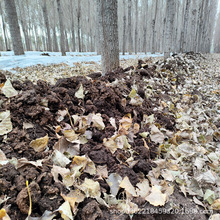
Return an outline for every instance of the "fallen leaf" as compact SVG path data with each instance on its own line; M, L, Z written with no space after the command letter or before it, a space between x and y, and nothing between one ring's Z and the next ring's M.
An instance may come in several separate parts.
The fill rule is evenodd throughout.
M147 197L147 194L148 196L150 190L149 181L146 179L143 180L143 181L136 184L137 189L136 190L137 195L143 198Z
M72 129L70 130L64 130L63 132L64 136L66 139L68 141L72 143L74 143L78 138L79 134L76 134L74 130Z
M163 143L164 139L164 136L162 132L154 125L152 125L151 128L151 132L150 137L153 142L158 143Z
M53 164L63 167L67 167L65 166L71 162L71 160L70 160L63 154L59 151L58 150L54 150L52 157Z
M117 211L120 211L121 213L132 214L137 213L139 209L137 204L134 203L130 201L126 200L124 201L120 201L122 202L118 203L117 207Z
M25 219L28 220L50 220L55 219L53 218L57 215L53 213L55 212L53 212L46 210L45 211L41 217L33 217L29 216Z
M28 164L30 164L34 166L39 168L43 166L42 165L43 160L31 161L29 161L25 158L20 158L22 159L18 159L17 162L16 168L18 169Z
M115 196L116 196L118 192L120 187L120 183L122 180L122 178L119 174L115 173L111 173L106 181L107 181L108 185L109 185L111 194Z
M95 127L99 129L99 130L103 130L105 127L105 125L102 118L100 113L96 113L98 114L92 114L92 124L93 122L92 127Z
M102 165L104 166L98 165L96 168L96 174L103 178L107 178L108 176L108 174L107 165Z
M129 179L127 176L125 177L124 178L121 182L119 186L122 188L124 188L126 192L132 195L133 196L137 196L134 186L131 184Z
M36 139L30 142L30 147L32 148L37 152L41 152L45 150L47 146L48 140L49 139L47 134L46 136Z
M215 215L210 215L212 216L208 219L211 220L219 220L220 218L220 214L213 214Z
M83 202L85 198L86 197L84 193L81 192L81 190L76 188L77 189L71 190L70 191L66 196L74 198L76 198L76 201L74 202L78 203Z
M211 205L211 207L215 210L220 210L220 199L218 199L214 201Z
M18 93L13 87L9 79L8 78L1 90L4 95L8 98L10 98L17 95Z
M90 174L91 175L97 174L96 173L96 168L94 163L91 159L84 155L82 156L74 156L73 161L72 159L72 163L70 167L71 167L71 171L75 174L72 175L75 177L77 177L81 175L81 172L86 172Z
M160 189L157 188L159 187L153 186L152 185L151 192L145 199L152 205L157 206L161 206L165 205L166 199L167 199L167 195L163 193L162 193Z
M207 189L204 195L203 199L207 201L210 205L214 203L213 202L215 201L215 192L209 189Z
M95 198L96 197L100 197L101 195L100 187L99 182L95 181L94 181L91 179L85 178L84 183L79 186L82 191L88 196L86 197L91 197Z
M80 86L78 90L75 94L76 97L80 99L84 99L85 96L84 93L83 85L81 83Z
M67 155L70 159L71 158L76 155L79 155L80 147L80 143L72 143L68 141L67 141L65 137L61 137L58 142L57 141L53 147L53 149L55 149L59 151L63 154Z
M116 138L112 137L108 139L106 138L103 139L103 145L110 150L113 155L116 150L117 150L118 146L115 141L115 139Z
M52 167L51 172L53 176L55 182L60 182L64 184L67 187L69 187L73 185L74 181L74 179L69 169L60 167L60 166L53 165L53 169ZM60 174L62 178L62 182L59 180L59 176Z
M2 112L0 112L0 135L2 135L7 134L12 131L12 125L10 115L10 111L6 110L8 111Z
M128 130L131 126L132 125L132 121L131 114L130 113L126 115L119 121L121 126L122 127L126 130Z
M59 213L60 211L61 217L65 220L73 220L73 218L70 205L68 201L65 201L58 209Z
M65 201L68 201L70 206L71 206L72 212L75 213L76 211L77 210L75 204L76 206L75 202L76 204L77 197L73 197L65 195L61 193L61 195Z

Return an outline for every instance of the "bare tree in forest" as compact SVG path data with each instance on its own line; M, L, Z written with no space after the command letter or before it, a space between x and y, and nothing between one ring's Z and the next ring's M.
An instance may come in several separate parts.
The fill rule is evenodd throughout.
M14 0L5 0L5 7L7 15L10 31L13 46L14 54L16 55L20 55L24 54L24 51L21 38L20 30L18 22L18 20L15 3Z
M68 0L70 1L70 7L71 21L71 27L72 41L72 50L75 51L76 50L75 45L75 31L74 20L73 13L74 9L73 8L73 4L72 0Z
M216 53L220 53L220 13L218 13L218 17L216 23L216 29L214 35L214 46L215 44L214 48L214 52Z
M64 33L63 17L63 14L60 2L60 0L57 0L57 6L59 19L60 31L60 43L62 56L66 56L65 48Z
M98 5L100 9L102 15L97 18L101 20L101 29L100 33L101 37L100 39L101 47L102 72L103 76L104 75L108 72L117 69L119 66L119 52L118 31L118 26L117 22L118 18L117 11L117 4L118 4L117 0L98 0Z
M6 51L9 50L7 37L6 34L5 19L4 21L3 13L1 5L1 2L0 4L0 12L2 20L2 26L4 35L4 39L5 47Z
M50 31L49 21L48 16L47 9L47 5L45 0L43 0L43 5L42 7L44 20L46 28L47 36L47 49L48 51L52 51L52 45Z
M81 40L80 27L81 13L81 2L80 1L82 0L78 0L78 9L77 14L78 28L78 42L79 52L82 52L81 44Z
M122 45L122 52L123 56L125 53L126 39L126 13L125 0L123 0L123 4L124 8L123 11L124 9L123 14L124 12L123 17L123 37L122 42L123 40Z
M167 59L170 55L171 52L173 48L172 47L172 37L173 27L175 12L175 0L167 0L166 13L166 22L165 37L164 54L164 59Z
M138 38L138 0L135 0L135 54L137 54L137 50Z
M131 0L128 0L128 25L127 23L128 27L128 51L130 55L132 52L132 43L133 45L132 39L131 24Z

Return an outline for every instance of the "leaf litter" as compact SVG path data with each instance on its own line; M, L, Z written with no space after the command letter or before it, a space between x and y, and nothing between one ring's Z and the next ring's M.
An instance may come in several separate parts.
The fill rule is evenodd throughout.
M10 73L1 73L0 134L0 211L2 219L148 219L169 219L171 215L176 219L192 219L198 216L202 219L215 219L220 208L220 165L220 134L219 65L215 64L218 57L189 52L185 54L175 54L167 60L138 60L137 64L126 68L122 67L103 76L89 71L85 74L73 76L69 78L61 78L51 82L44 80L33 79L34 83L26 78L22 81L10 80ZM50 71L59 72L60 66L58 70L53 66ZM31 215L28 189L31 196ZM40 66L39 71L41 75L45 69ZM25 181L29 182L28 188Z

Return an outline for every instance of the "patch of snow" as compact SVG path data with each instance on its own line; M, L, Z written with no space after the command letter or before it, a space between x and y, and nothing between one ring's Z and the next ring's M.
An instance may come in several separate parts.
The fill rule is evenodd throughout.
M96 52L68 52L67 51L66 56L61 56L61 52L51 52L43 51L45 52L35 51L26 51L24 55L15 56L13 51L6 51L8 52L2 51L4 52L0 52L1 53L0 62L0 69L5 70L9 70L17 67L24 68L30 66L39 64L44 65L63 63L65 63L71 66L75 65L72 63L81 62L92 62L90 61L97 62L97 63L101 62L101 57L99 54L98 56ZM148 57L154 57L163 56L163 54L154 54L146 53L148 54L141 53L129 55L127 52L125 55L120 54L120 59L142 59ZM47 53L51 56L44 56L40 55L43 53Z

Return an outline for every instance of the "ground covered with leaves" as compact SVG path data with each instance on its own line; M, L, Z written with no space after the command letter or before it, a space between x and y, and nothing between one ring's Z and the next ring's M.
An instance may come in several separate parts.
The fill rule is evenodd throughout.
M31 220L66 219L92 219L133 219L162 219L219 219L220 199L220 103L219 95L220 69L219 56L208 55L204 56L198 53L175 54L165 61L161 59L138 60L135 65L124 66L103 76L100 72L86 71L80 74L82 68L78 66L78 74L68 78L52 78L54 72L64 71L64 76L72 73L68 66L59 65L31 67L17 70L17 74L6 72L0 72L0 219L27 219ZM45 77L37 81L36 71L43 75L45 69Z

